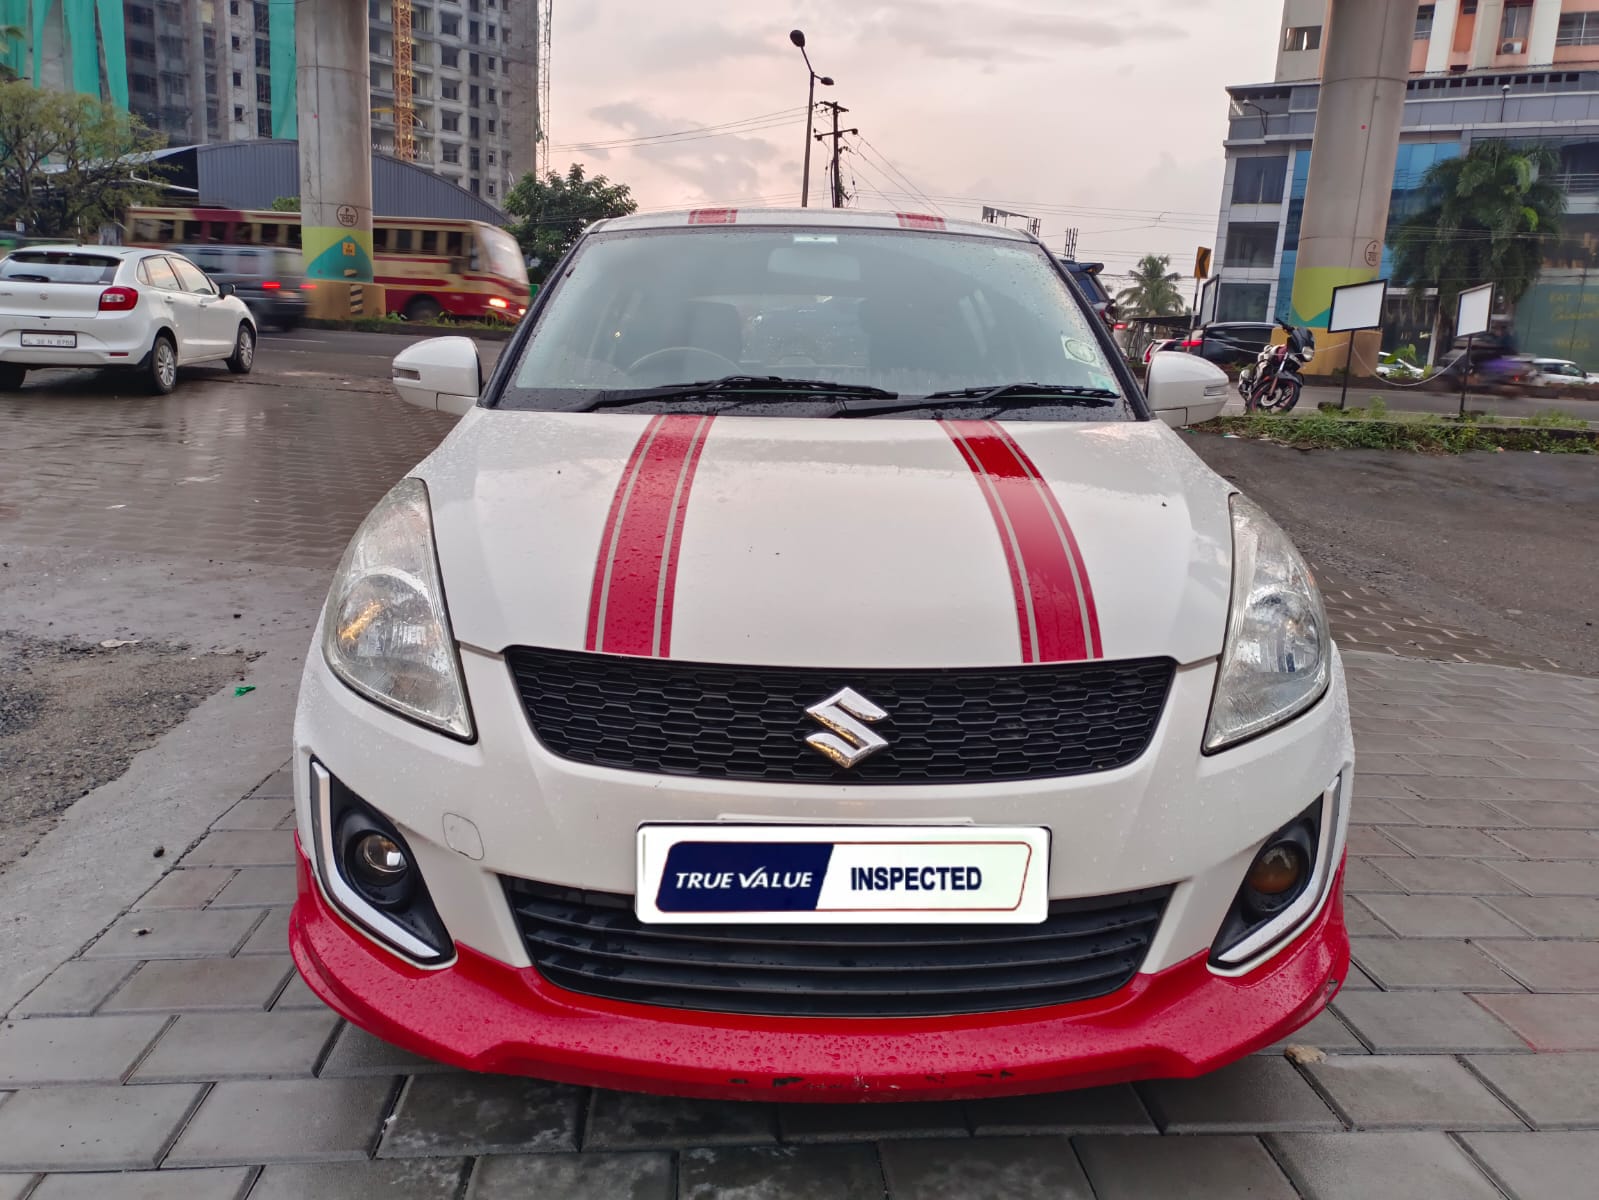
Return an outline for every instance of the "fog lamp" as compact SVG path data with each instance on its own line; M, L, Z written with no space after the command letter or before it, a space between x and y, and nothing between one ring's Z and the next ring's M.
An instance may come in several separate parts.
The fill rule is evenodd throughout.
M361 882L373 887L385 887L399 882L409 870L409 864L403 851L395 841L380 832L368 832L356 838L351 850L351 865L353 871Z

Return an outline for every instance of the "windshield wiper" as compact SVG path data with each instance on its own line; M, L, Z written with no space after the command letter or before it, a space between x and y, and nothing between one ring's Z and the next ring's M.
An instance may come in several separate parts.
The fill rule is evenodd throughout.
M883 403L847 403L843 415L852 416L905 411L923 408L944 408L956 405L974 405L1027 398L1046 400L1058 406L1087 407L1109 407L1121 398L1120 393L1110 389L1080 385L1048 384L1017 382L999 385L970 387L930 393L922 397L906 398Z
M642 389L608 389L572 411L589 411L650 401L689 400L727 394L771 393L834 398L846 397L888 401L898 399L898 393L874 387L823 380L791 379L782 377L736 374L714 379Z

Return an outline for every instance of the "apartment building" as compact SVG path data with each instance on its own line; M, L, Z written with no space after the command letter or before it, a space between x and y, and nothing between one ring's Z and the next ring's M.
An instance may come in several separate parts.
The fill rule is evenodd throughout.
M1390 202L1389 229L1422 203L1419 187L1428 167L1484 139L1524 140L1556 147L1569 199L1563 238L1548 251L1543 277L1517 309L1522 340L1542 353L1590 359L1599 370L1599 0L1440 0L1417 6L1402 132ZM1324 32L1329 16L1330 0L1285 0L1272 82L1230 86L1225 173L1217 236L1218 319L1288 319L1318 95ZM1417 342L1424 354L1431 310L1392 293L1385 347ZM1391 251L1384 248L1382 273L1391 270Z
M64 0L61 7L35 5L29 20L38 23L42 53L39 84L96 93L127 107L175 144L297 137L295 0L124 0L119 14L91 0ZM538 129L537 80L538 0L411 0L415 162L497 206L516 179L534 168ZM369 0L373 149L393 153L395 125L393 0ZM93 42L64 37L68 18L95 32ZM19 49L12 48L13 68L27 65ZM76 5L89 15L66 13Z

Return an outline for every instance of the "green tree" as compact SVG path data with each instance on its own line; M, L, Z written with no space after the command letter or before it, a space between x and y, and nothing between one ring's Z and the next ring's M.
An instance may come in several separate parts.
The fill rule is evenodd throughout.
M613 184L604 176L586 177L583 165L574 163L564 177L551 171L542 180L532 173L525 174L505 197L504 207L516 220L510 229L526 255L539 261L529 272L532 282L541 284L560 257L576 240L587 225L602 218L629 215L638 208L626 184Z
M164 138L148 130L137 119L91 97L35 89L25 82L0 83L0 220L9 225L20 219L29 235L95 240L102 225L118 221L129 206L156 202L163 196L162 167L149 157L164 144Z
M278 212L293 212L297 213L301 211L301 198L297 196L276 197L271 204L271 210Z
M1139 261L1131 273L1132 283L1117 294L1117 302L1120 312L1126 316L1161 316L1178 315L1187 311L1187 306L1178 289L1178 284L1183 276L1170 270L1170 255L1145 254Z
M1423 177L1419 206L1403 218L1392 235L1394 281L1410 287L1413 298L1436 286L1438 297L1428 361L1434 360L1442 315L1453 315L1460 291L1485 283L1495 283L1504 302L1513 308L1536 280L1545 256L1559 233L1566 202L1564 187L1557 181L1559 158L1553 147L1492 140L1474 143L1466 154L1436 162Z

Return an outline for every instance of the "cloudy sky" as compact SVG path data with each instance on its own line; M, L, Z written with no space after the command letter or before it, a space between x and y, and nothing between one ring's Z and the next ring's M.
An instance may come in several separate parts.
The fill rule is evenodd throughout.
M631 186L642 208L796 203L804 138L805 69L787 31L802 28L815 70L838 81L817 96L842 102L864 139L847 138L844 177L863 207L927 210L919 190L949 216L976 217L983 203L1039 216L1045 241L1058 249L1066 228L1079 229L1078 256L1107 262L1107 272L1124 272L1142 251L1167 252L1186 273L1195 248L1214 239L1223 160L1227 84L1270 80L1281 0L989 0L985 3L911 0L558 0L554 6L551 122L554 168L576 161ZM743 121L731 132L617 145L624 141ZM814 145L812 171L813 203L827 203L822 144Z

